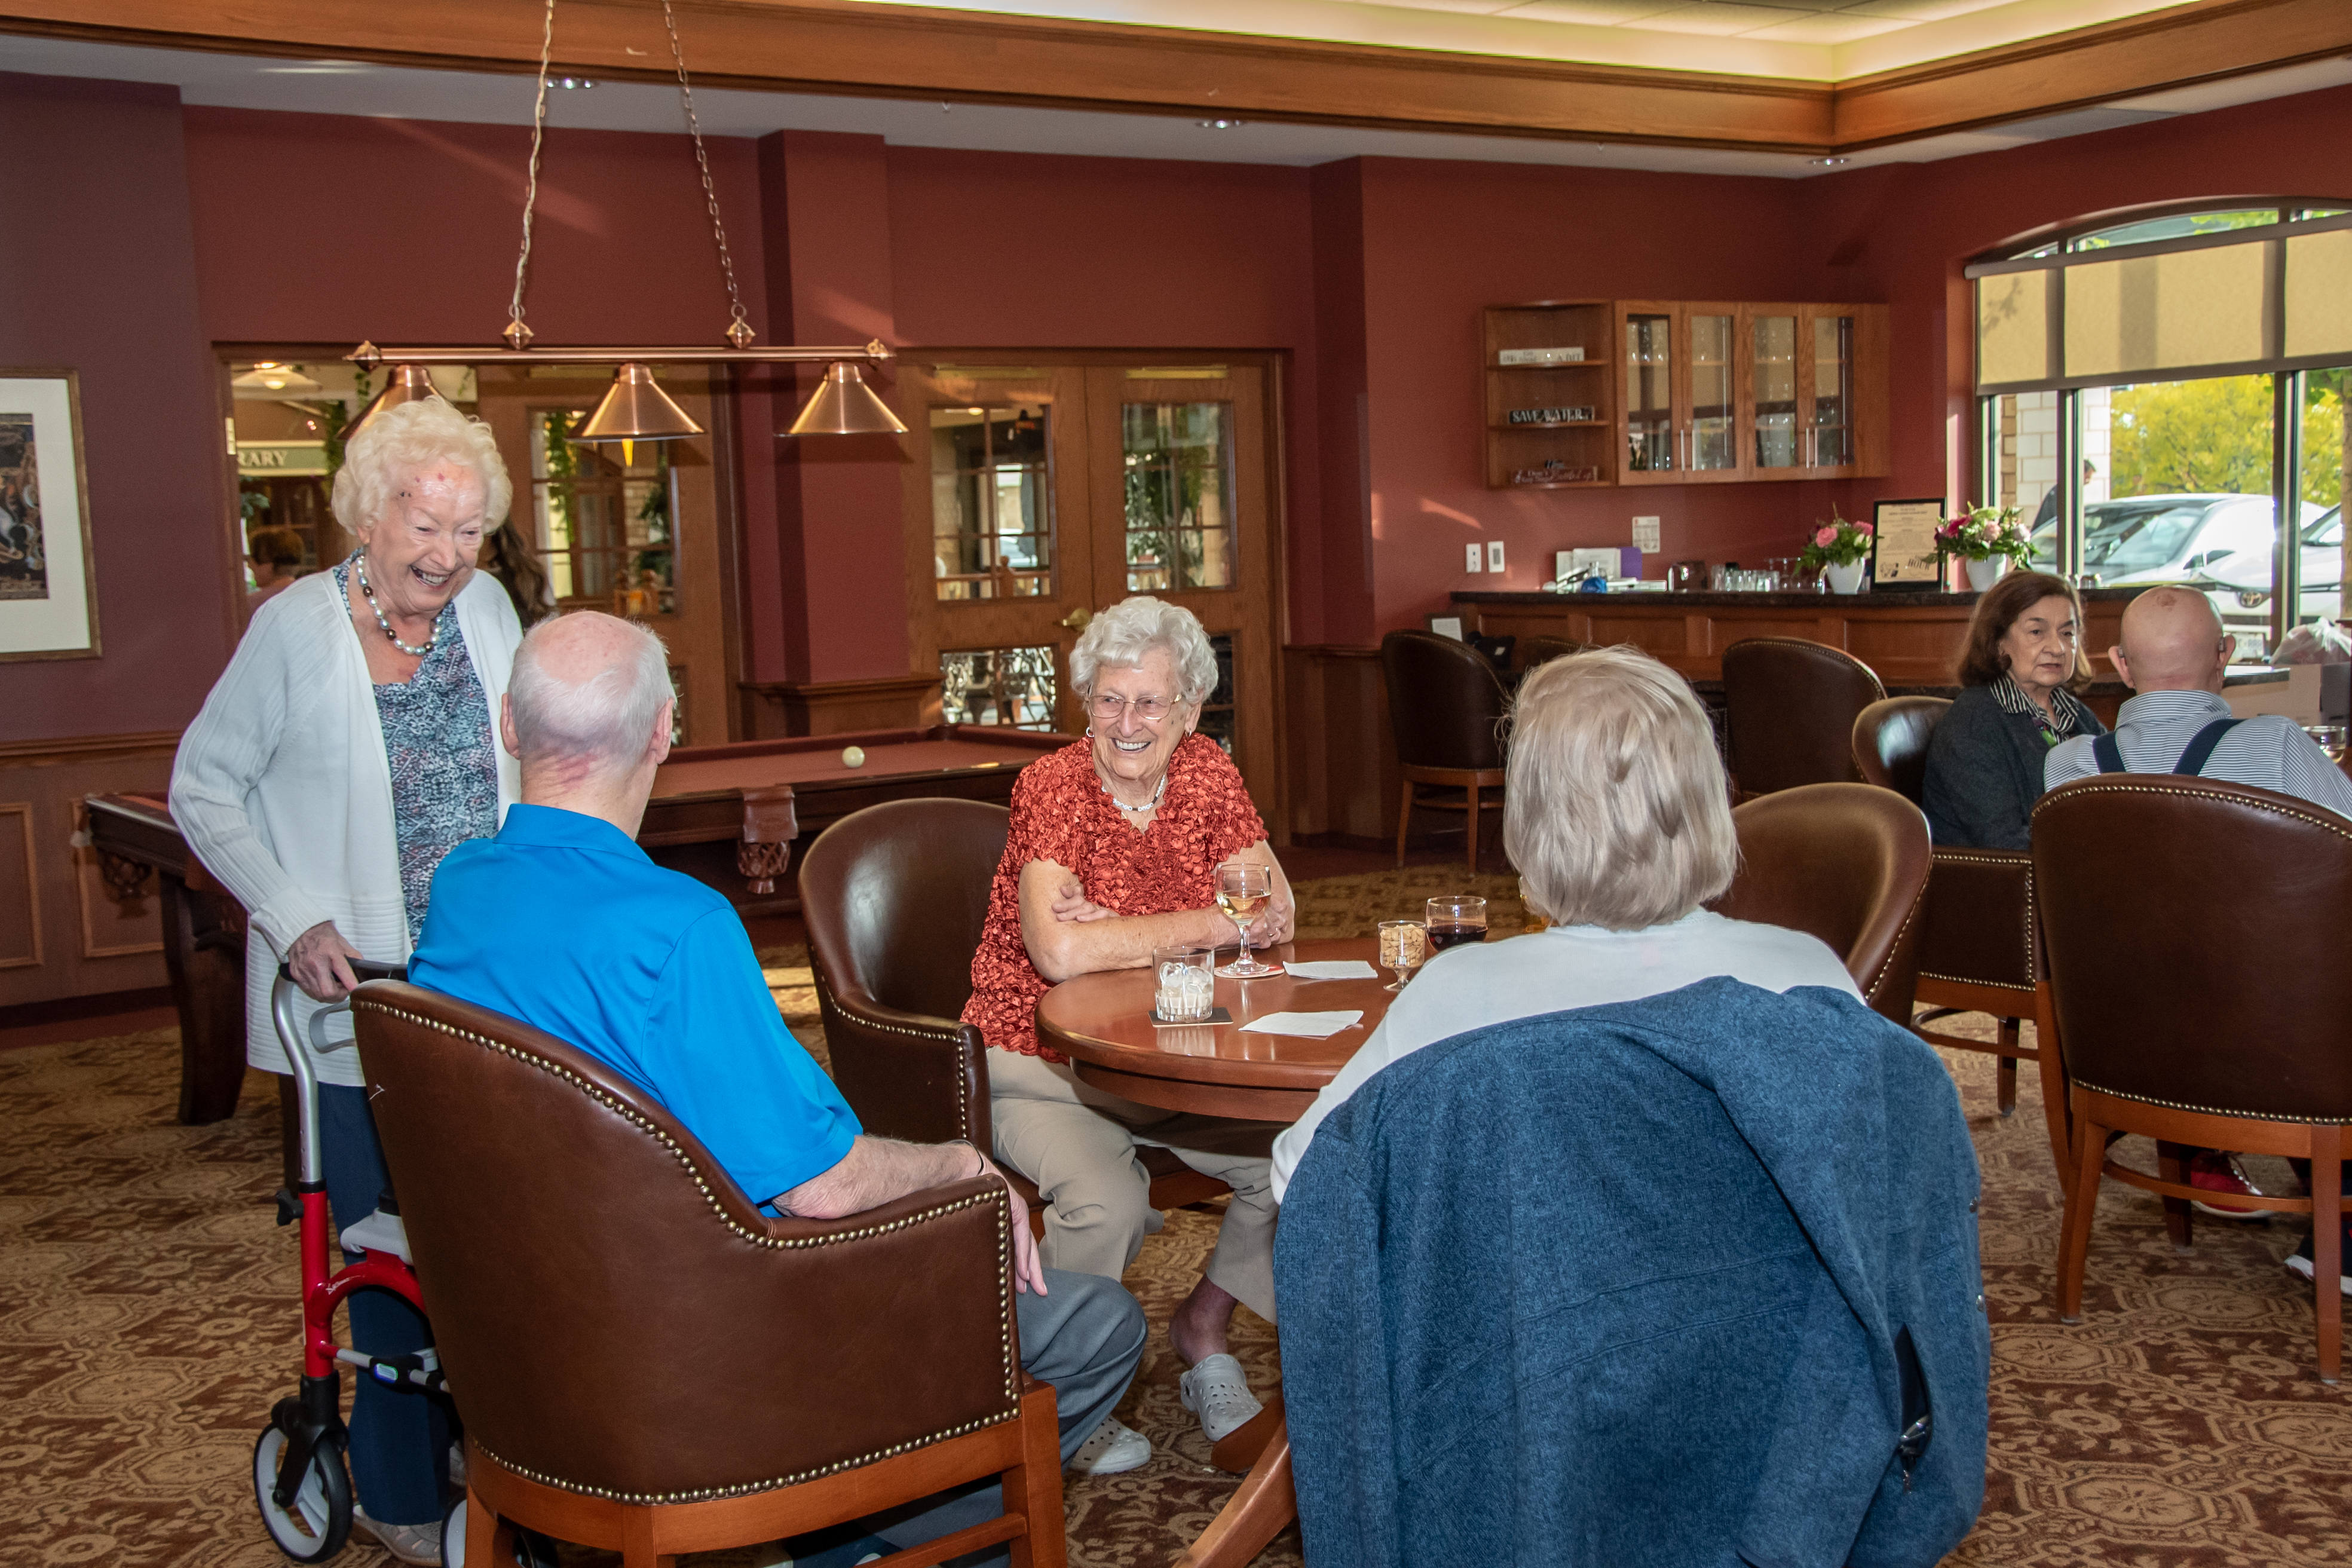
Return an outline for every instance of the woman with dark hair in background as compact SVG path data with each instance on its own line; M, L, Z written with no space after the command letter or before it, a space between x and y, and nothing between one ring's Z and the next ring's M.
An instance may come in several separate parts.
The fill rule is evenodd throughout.
M247 553L256 587L247 596L248 615L291 584L300 574L305 553L301 534L290 527L261 527L249 534Z
M2071 737L2105 733L2105 727L2074 694L2092 674L2080 645L2084 618L2075 590L2061 577L2037 572L2011 572L1979 595L1956 674L1964 689L1935 728L1926 767L1923 802L1935 844L2025 851L2031 846L2030 817L2043 789L2044 763L2050 748Z
M485 536L478 568L494 578L506 589L521 625L527 628L557 611L547 567L528 535L529 523L501 528Z

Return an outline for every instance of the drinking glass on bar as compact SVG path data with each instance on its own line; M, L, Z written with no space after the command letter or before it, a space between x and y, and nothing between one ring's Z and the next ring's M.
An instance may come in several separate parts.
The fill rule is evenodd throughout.
M1410 976L1426 959L1428 932L1421 922L1402 920L1380 921L1378 926L1380 963L1393 971L1396 976L1395 982L1383 989L1391 993L1401 991Z
M1258 963L1250 946L1251 931L1271 898L1273 888L1273 868L1265 863L1235 860L1222 863L1215 868L1217 905L1240 930L1242 956L1234 963L1214 971L1221 977L1242 979L1265 977L1285 973L1281 965Z
M1488 927L1486 900L1480 897L1464 895L1432 898L1426 901L1426 927L1430 947L1437 952L1462 942L1485 941Z

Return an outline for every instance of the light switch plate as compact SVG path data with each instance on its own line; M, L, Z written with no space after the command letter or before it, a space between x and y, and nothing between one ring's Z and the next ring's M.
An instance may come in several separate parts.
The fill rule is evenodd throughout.
M1465 573L1475 574L1482 571L1482 550L1479 542L1472 542L1465 545L1466 559L1465 565Z
M1491 573L1503 573L1506 569L1505 562L1506 556L1504 541L1489 541L1486 546L1486 570Z
M1660 533L1661 519L1657 516L1637 516L1633 519L1633 544L1645 553L1656 553L1661 551Z

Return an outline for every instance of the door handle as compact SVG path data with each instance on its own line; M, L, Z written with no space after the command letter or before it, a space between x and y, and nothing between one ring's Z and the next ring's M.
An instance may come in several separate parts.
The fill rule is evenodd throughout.
M1056 623L1065 628L1082 631L1090 622L1093 617L1093 611L1082 605L1074 609Z

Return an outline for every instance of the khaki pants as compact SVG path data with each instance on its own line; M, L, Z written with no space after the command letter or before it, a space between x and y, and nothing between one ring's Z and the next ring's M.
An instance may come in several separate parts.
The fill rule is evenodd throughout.
M1000 1049L988 1053L995 1156L1034 1181L1048 1204L1043 1252L1045 1267L1118 1279L1162 1219L1148 1200L1149 1176L1134 1152L1137 1143L1167 1148L1196 1172L1228 1183L1234 1191L1205 1276L1271 1322L1275 1317L1271 1250L1277 1211L1271 1187L1270 1144L1280 1124L1241 1121L1162 1110L1105 1093L1077 1080L1070 1066Z

